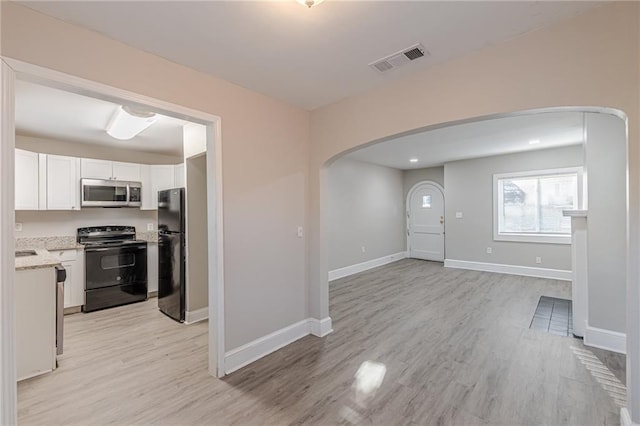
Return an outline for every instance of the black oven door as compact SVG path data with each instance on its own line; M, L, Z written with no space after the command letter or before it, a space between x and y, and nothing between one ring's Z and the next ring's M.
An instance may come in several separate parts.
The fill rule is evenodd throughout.
M147 248L146 243L138 243L104 247L85 247L85 312L146 300L147 296Z

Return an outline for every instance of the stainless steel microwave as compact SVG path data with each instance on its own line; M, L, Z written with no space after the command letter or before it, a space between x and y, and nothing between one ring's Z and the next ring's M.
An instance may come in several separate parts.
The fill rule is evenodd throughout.
M141 182L109 180L89 179L81 179L81 194L82 198L81 203L81 207L141 207Z

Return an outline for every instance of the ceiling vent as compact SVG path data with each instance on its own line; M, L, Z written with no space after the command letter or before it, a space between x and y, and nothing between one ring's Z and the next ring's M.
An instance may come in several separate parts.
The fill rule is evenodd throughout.
M429 55L429 52L421 44L417 44L410 47L369 64L369 66L381 73L384 73L410 62Z

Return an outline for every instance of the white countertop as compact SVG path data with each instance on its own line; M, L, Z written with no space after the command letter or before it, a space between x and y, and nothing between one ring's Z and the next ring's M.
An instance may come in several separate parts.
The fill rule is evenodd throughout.
M50 254L48 250L40 248L32 249L38 254L15 258L15 267L16 271L34 269L54 267L60 264L60 260ZM22 249L17 249L18 251Z

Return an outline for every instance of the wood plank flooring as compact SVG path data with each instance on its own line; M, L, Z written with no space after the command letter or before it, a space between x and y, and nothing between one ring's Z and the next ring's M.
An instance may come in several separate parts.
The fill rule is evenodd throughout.
M580 340L543 333L528 328L540 295L570 298L569 283L557 281L442 268L442 264L413 260L405 260L330 283L330 310L335 332L323 339L309 336L220 380L207 376L207 323L184 326L171 321L156 310L156 300L95 313L70 315L66 319L65 354L61 357L59 369L48 375L19 383L19 423L26 425L61 425L136 424L155 425L368 424L385 425L408 424L469 425L502 424L588 425L619 424L619 406L589 371L584 360L599 359L624 383L624 356L584 347Z

